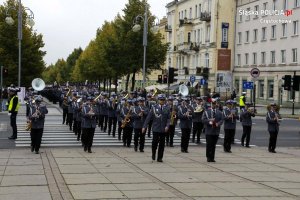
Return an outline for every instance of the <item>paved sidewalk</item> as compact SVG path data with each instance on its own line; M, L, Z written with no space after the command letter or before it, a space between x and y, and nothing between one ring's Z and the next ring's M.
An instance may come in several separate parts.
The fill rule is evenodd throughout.
M210 199L226 199L235 200L246 199L250 200L259 199L285 200L300 199L300 148L278 148L278 154L268 153L265 148L245 148L234 146L232 154L225 154L221 148L217 148L216 157L216 163L207 163L205 156L205 146L190 147L188 154L180 153L178 148L166 148L164 163L151 162L151 148L146 148L144 153L136 152L131 148L93 148L94 154L85 153L81 148L69 148L41 149L41 154L34 154L27 149L0 150L0 200L20 199L25 200L96 199Z

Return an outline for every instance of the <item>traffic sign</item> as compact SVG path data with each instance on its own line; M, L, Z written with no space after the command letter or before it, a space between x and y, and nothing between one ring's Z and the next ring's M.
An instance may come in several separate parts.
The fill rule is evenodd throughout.
M252 68L250 72L251 76L254 78L258 78L260 74L260 70L257 68Z
M243 89L253 89L254 87L254 83L252 82L248 82L244 81L243 84Z
M206 84L206 80L202 78L203 79L200 79L199 83L200 81L200 85L205 85Z
M191 75L190 78L190 82L193 84L195 82L196 78L194 75Z

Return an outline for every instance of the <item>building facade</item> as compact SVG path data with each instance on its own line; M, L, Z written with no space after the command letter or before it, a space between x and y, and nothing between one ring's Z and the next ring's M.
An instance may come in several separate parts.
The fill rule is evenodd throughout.
M300 15L300 0L237 0L236 20L235 49L234 74L233 80L234 87L239 95L243 90L243 81L253 81L250 74L251 68L258 68L260 71L260 76L256 79L254 79L256 87L256 98L257 102L266 103L273 101L282 104L291 105L292 97L292 92L283 90L282 86L283 82L282 77L285 75L300 75L300 62L298 54L300 50L299 25ZM296 104L300 102L299 92L295 92L295 100ZM247 94L249 98L253 99L253 95L248 89Z
M209 73L207 79L207 92L215 91L220 92L230 91L232 87L232 74L233 64L234 30L235 8L236 4L234 0L175 0L167 4L167 16L168 22L166 27L167 37L167 41L170 45L166 60L167 67L173 67L178 69L177 83L183 82L194 87L203 77L203 72L208 69ZM190 76L195 76L196 80L193 86L190 82Z

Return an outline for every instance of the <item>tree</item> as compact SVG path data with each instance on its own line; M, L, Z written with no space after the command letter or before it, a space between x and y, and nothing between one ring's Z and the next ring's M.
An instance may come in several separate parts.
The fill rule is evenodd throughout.
M1 65L9 69L9 76L4 79L4 84L7 85L13 83L17 86L18 78L18 29L17 16L18 4L16 0L8 0L7 2L0 6L0 65ZM41 50L44 46L43 38L41 34L36 33L32 28L26 25L26 21L27 15L23 7L23 17L22 26L23 36L21 48L22 48L21 61L21 84L26 87L30 86L33 79L41 76L45 68L45 64L42 57L47 53ZM6 13L9 12L11 17L16 21L12 26L5 23Z

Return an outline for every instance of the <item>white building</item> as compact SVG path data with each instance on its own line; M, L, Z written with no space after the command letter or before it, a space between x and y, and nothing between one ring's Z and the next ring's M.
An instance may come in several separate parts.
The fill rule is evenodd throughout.
M300 76L300 59L299 55L300 47L299 24L300 16L300 0L237 0L236 22L235 41L235 48L234 75L233 79L238 95L242 93L242 81L251 81L250 70L256 66L260 71L260 75L256 82L256 96L258 102L265 103L274 101L279 103L290 104L292 97L292 92L283 90L282 85L282 77L285 75L294 75L294 71ZM295 102L300 102L299 92L295 92ZM249 89L247 96L252 99ZM289 11L284 13L281 11ZM269 12L264 12L265 9Z

